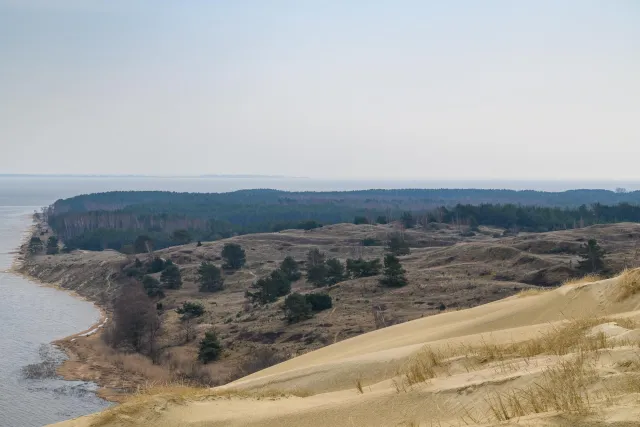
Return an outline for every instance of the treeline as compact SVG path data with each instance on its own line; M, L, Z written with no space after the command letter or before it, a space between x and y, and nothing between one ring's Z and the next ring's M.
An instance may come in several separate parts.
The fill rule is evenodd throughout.
M112 249L129 253L135 253L203 240L210 241L242 234L278 231L295 228L309 230L323 225L346 222L367 223L384 223L400 220L406 227L425 226L432 222L450 223L471 228L484 225L527 231L546 231L625 221L640 222L640 206L625 202L610 206L598 202L570 207L507 203L472 203L452 205L433 205L434 198L480 200L494 196L496 200L510 198L551 201L563 194L570 200L590 199L600 195L605 199L628 198L640 198L640 192L617 193L600 190L578 190L564 193L520 192L505 190L378 190L326 193L290 193L272 190L248 190L229 193L213 194L151 192L115 192L81 196L58 201L42 213L67 250L79 249L94 250ZM428 195L432 198L419 198Z

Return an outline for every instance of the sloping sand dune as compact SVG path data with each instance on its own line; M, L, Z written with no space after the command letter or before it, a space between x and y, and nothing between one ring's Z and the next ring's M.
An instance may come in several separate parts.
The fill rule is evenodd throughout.
M264 370L222 387L210 390L178 389L156 390L103 413L58 424L62 427L114 426L363 426L527 425L554 426L585 425L640 425L640 292L640 271L634 270L614 279L569 284L545 293L516 296L467 310L445 313L382 329L337 343Z

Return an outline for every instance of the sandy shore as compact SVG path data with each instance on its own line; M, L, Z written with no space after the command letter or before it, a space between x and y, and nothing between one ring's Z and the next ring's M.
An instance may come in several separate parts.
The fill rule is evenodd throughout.
M87 328L67 337L51 342L66 353L67 358L57 369L57 373L65 380L77 380L93 382L100 386L96 394L103 399L117 402L122 401L124 395L119 387L112 386L118 376L113 374L114 370L109 367L105 369L96 369L96 361L102 358L98 350L91 351L87 349L94 349L95 345L89 345L101 340L102 332L107 325L110 318L109 314L104 307L72 290L62 288L54 283L47 283L34 276L29 275L23 267L28 253L28 244L31 237L35 235L38 229L38 224L35 219L34 222L24 233L18 249L16 250L11 266L7 272L21 277L40 286L58 289L78 299L91 303L100 313L99 320Z

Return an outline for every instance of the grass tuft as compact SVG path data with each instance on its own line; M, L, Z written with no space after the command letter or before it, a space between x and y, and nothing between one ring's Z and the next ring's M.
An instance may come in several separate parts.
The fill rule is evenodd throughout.
M485 400L493 417L498 421L507 421L511 419L535 413L554 411L565 413L586 414L591 410L592 400L587 388L597 377L584 352L577 356L566 360L562 360L555 366L546 369L540 380L522 389L513 389L503 393L491 393Z
M603 277L597 274L588 274L582 277L570 279L562 283L562 286L564 286L584 284L592 283L603 279Z
M640 269L626 269L621 274L618 279L618 284L620 291L618 298L619 302L620 301L624 300L640 292Z

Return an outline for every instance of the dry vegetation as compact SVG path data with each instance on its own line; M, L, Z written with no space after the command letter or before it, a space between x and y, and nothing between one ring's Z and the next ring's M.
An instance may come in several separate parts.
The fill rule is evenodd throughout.
M620 292L619 299L623 300L632 296L640 292L640 269L632 269L634 270L625 269L620 277Z
M428 317L370 333L315 351L218 388L207 390L184 387L156 387L140 391L126 404L70 427L95 427L176 425L180 424L271 427L314 426L460 426L464 425L589 426L636 426L640 411L640 295L632 293L623 300L616 298L628 288L629 272L610 280L590 281L581 286L566 286L520 298L508 298L486 305Z
M239 271L225 276L225 290L214 293L198 292L196 269L203 260L220 265L220 251L226 241L206 242L201 247L191 244L157 251L156 255L173 261L181 269L184 283L183 289L171 291L162 299L160 345L162 352L155 365L147 357L113 352L95 336L61 344L73 353L76 363L66 367L68 375L95 380L115 390L134 390L142 384L178 381L193 384L219 385L282 361L340 341L378 329L443 312L453 312L515 295L532 297L572 280L577 259L575 251L587 238L595 237L609 253L608 259L613 270L638 266L637 247L640 224L619 224L545 233L525 233L510 237L493 237L500 231L482 227L475 236L462 236L458 228L444 224L431 224L426 229L406 230L406 239L411 242L411 255L400 257L410 284L404 288L386 289L379 286L377 276L341 282L325 289L333 297L334 307L302 322L289 324L283 318L280 302L259 306L249 303L243 295L252 282L270 272L288 255L301 262L309 249L316 248L343 261L348 258L383 258L383 246L361 246L362 239L371 238L384 241L395 226L339 224L309 231L291 230L275 233L239 236L229 240L242 245L247 255L247 265ZM134 262L133 258L111 251L97 253L85 252L37 257L25 260L22 271L45 282L53 283L97 301L107 308L121 285L122 269ZM198 341L209 328L215 328L225 351L220 361L207 365L196 362ZM185 300L204 304L206 312L193 326L196 339L185 339L183 324L175 311ZM294 283L292 291L306 293L316 289L303 279ZM427 363L408 382L419 383L420 374L429 379ZM623 295L634 295L638 280L630 280ZM515 345L506 350L515 354L525 351ZM595 281L597 277L589 277L579 283ZM477 358L485 357L479 348ZM436 375L441 367L434 365Z

